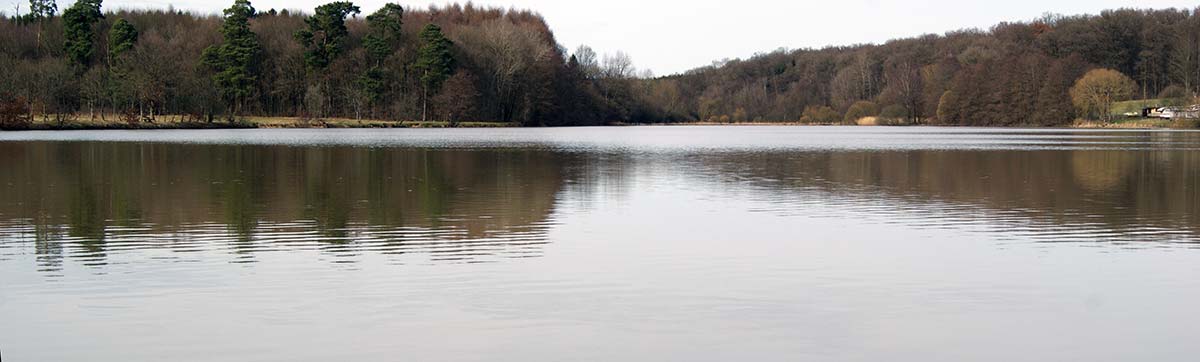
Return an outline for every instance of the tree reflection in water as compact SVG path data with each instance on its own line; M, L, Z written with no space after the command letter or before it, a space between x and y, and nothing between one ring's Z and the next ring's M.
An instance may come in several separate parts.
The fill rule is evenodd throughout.
M113 143L0 143L0 168L14 171L0 175L6 197L0 208L5 225L33 224L33 231L21 239L33 239L44 266L53 269L65 254L103 265L108 249L167 248L189 249L220 241L238 254L315 247L346 257L367 249L390 253L423 252L438 260L479 261L498 256L524 256L538 253L545 236L570 156L537 150L473 151L330 147L219 146Z
M417 253L439 262L482 262L540 255L561 203L586 208L592 196L619 197L640 177L685 177L690 183L732 190L726 197L746 196L770 203L772 212L801 214L816 201L831 204L850 215L887 218L941 227L953 223L973 223L1007 228L1013 236L1041 241L1197 241L1200 197L1194 186L1200 178L1200 157L1188 150L1073 150L949 151L925 150L863 151L790 151L636 154L573 152L533 148L472 150L397 148L147 144L88 142L0 142L0 183L5 197L0 205L0 221L6 228L3 244L29 243L46 272L58 271L65 257L77 258L85 265L104 265L110 253L148 248L190 251L226 248L242 262L255 262L258 252L319 249L338 262L353 262L364 254L403 255Z

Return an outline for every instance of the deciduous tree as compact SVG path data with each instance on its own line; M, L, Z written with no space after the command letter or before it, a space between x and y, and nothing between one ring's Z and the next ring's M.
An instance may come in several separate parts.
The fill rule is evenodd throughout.
M1111 111L1113 103L1131 98L1137 87L1132 79L1118 71L1110 69L1096 69L1087 73L1075 83L1070 92L1073 103L1084 113L1096 116L1102 120L1107 121L1112 118Z

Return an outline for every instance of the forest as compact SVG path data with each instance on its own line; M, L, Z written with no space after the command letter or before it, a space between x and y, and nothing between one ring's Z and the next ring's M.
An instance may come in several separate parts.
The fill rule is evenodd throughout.
M257 10L248 0L237 0L221 14L200 14L169 9L105 11L100 0L80 0L60 12L53 0L31 0L27 6L0 19L0 129L30 124L110 119L137 124L166 118L201 123L232 121L244 116L365 119L395 121L418 120L505 122L525 126L560 126L684 122L778 122L827 124L852 123L868 117L898 124L993 126L1058 126L1084 119L1108 119L1113 102L1132 99L1168 99L1187 104L1200 90L1200 10L1109 10L1097 15L1049 15L1033 20L862 45L774 51L742 60L724 60L680 74L658 77L639 71L625 53L600 56L586 45L570 51L560 45L544 19L534 11L456 5L420 9L390 3L379 9L362 9L350 2L333 2L310 10ZM1117 88L1087 102L1077 91L1088 78L1101 77Z
M309 13L292 10L256 10L248 0L238 0L219 16L197 14L170 9L104 12L100 0L81 0L59 13L52 0L32 0L26 13L7 16L0 22L0 110L4 123L36 121L50 123L84 119L115 118L132 123L151 122L168 116L200 123L227 120L246 115L318 119L331 117L404 121L434 119L453 122L479 120L534 126L592 125L631 119L642 112L633 109L634 67L624 54L600 57L584 47L580 59L561 48L544 20L535 12L461 5L416 9L389 4L368 14L351 2L326 3Z
M852 122L862 116L878 116L908 124L988 126L1045 126L1068 125L1078 119L1104 119L1110 105L1081 104L1071 93L1085 75L1094 70L1110 71L1128 82L1112 101L1135 99L1167 99L1187 103L1200 91L1200 10L1148 10L1120 9L1093 15L1064 16L1048 15L1033 21L1002 23L985 30L971 29L890 41L883 44L775 51L744 60L730 60L647 82L646 100L664 117L655 121L715 121L719 122L780 121L815 123Z

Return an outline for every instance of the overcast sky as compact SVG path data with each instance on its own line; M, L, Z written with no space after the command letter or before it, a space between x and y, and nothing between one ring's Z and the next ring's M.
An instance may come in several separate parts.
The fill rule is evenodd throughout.
M603 54L621 50L629 53L639 68L649 68L658 76L680 72L726 58L743 58L782 47L797 48L884 42L889 39L967 28L987 28L1001 21L1030 20L1048 12L1064 14L1097 13L1101 10L1124 7L1149 8L1196 7L1196 1L1174 0L916 0L892 1L870 0L670 0L613 0L591 1L541 0L477 0L475 4L533 9L546 18L561 44L572 50L581 44L587 44ZM167 7L214 12L228 6L233 1L189 0L105 0L104 7ZM334 0L252 0L257 9L302 8L309 11L318 4ZM368 14L388 0L354 0ZM422 7L451 1L397 1L407 7ZM60 10L74 1L59 0Z

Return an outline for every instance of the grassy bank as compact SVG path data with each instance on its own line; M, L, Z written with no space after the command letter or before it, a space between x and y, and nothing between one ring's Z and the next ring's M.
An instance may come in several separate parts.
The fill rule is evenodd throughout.
M502 122L458 122L454 124L444 121L400 121L333 118L319 119L307 119L296 117L261 117L257 116L241 117L234 121L218 120L211 122L189 120L185 117L173 116L162 116L154 120L133 123L121 121L119 117L113 116L91 119L86 117L60 121L38 116L27 129L36 130L85 130L108 129L232 129L255 128L448 128L452 127L467 128L490 128L513 127L517 124Z
M1075 128L1098 128L1121 129L1195 129L1200 128L1200 120L1173 120L1154 118L1126 118L1106 122L1089 120L1077 120L1073 126Z
M1015 128L1075 128L1098 129L1104 128L1111 129L1195 129L1200 128L1200 121L1194 120L1171 120L1152 118L1133 118L1110 121L1078 120L1072 124L1063 126L1016 125L1008 127ZM672 123L669 125L690 126L902 126L936 126L957 127L952 125L923 124L913 125L898 121L890 122L881 122L872 117L859 120L856 124L834 123L808 123L792 121L770 122L765 121L724 123L718 122L686 122Z
M466 128L493 128L516 127L517 124L505 122L480 122L476 121L451 123L446 121L400 121L334 118L316 119L306 119L294 117L245 117L245 122L253 125L258 128L447 128L451 127Z

